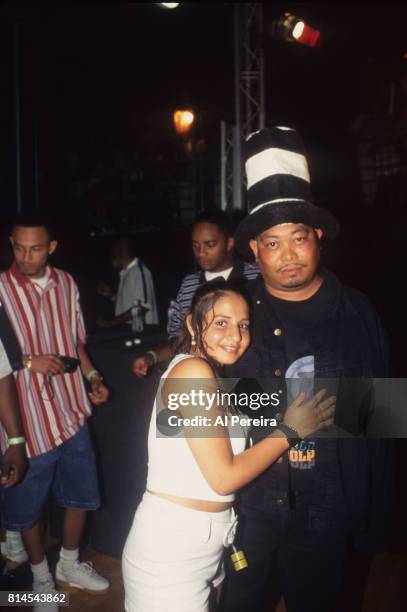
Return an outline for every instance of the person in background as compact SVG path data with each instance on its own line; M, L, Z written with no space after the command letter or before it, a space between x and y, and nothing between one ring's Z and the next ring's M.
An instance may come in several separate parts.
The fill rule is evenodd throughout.
M72 587L99 594L109 590L109 582L97 573L91 565L79 562L79 547L86 520L86 511L99 507L99 496L95 457L86 422L91 412L89 398L96 405L108 400L109 392L101 376L92 363L85 348L86 337L77 286L69 274L50 265L48 261L58 244L46 219L35 216L21 216L14 223L10 237L14 258L12 266L0 275L0 299L12 326L22 352L22 368L14 373L23 421L29 465L25 478L21 483L11 488L2 488L2 521L7 530L21 532L33 574L33 591L39 594L54 594L55 588L46 557L42 537L41 517L46 498L51 490L59 506L65 507L62 546L56 569L57 584L62 588ZM57 603L44 604L41 599L34 604L34 612L55 612L58 608ZM85 390L84 377L90 385L90 394ZM64 357L71 357L71 366L64 361Z
M120 277L118 289L115 298L115 317L111 319L98 318L97 323L98 327L114 327L131 321L132 315L131 311L134 306L139 306L144 313L144 323L157 325L159 321L157 304L152 275L150 271L136 255L134 244L130 238L120 238L113 243L111 258L113 267L120 270ZM103 283L99 288L99 292L106 297L112 297L111 289Z
M22 480L26 470L27 462L25 447L25 443L24 430L21 419L15 383L10 364L1 339L0 340L0 427L3 433L2 439L3 443L2 448L1 473L1 483L3 487L8 488L13 486Z
M191 240L194 257L200 271L188 275L183 279L176 298L171 305L167 329L168 337L171 342L181 332L186 316L190 310L192 299L197 289L204 283L217 278L234 281L250 280L256 278L258 271L257 266L240 261L234 254L234 242L232 222L227 213L220 211L203 211L192 224L191 235ZM154 349L134 359L133 364L133 371L136 376L141 377L146 376L150 367L154 364L169 360L171 356L170 344Z
M0 304L0 425L5 431L3 438L1 469L2 473L1 483L6 487L12 486L22 479L27 466L24 431L19 410L18 399L14 378L12 374L12 367L20 368L21 353L16 343L9 347L10 357L7 350L7 342L13 333L10 324ZM1 554L6 559L6 572L13 572L28 559L20 534L16 532L6 531L6 540L1 543Z

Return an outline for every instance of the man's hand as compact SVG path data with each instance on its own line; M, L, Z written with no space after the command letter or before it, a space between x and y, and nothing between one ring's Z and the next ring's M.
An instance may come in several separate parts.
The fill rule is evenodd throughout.
M3 459L1 482L4 487L8 488L18 483L24 476L27 466L27 461L25 449L25 444L17 444L9 447L4 454Z
M91 388L91 392L89 393L89 397L92 403L96 405L104 403L108 400L110 393L108 388L104 384L102 378L96 377L92 379L90 384Z
M46 354L44 355L38 355L32 356L31 370L36 373L40 373L45 375L50 376L58 374L63 374L65 370L65 365L61 359L57 356L53 354Z
M136 376L140 378L145 377L148 373L149 368L153 365L154 361L152 356L148 354L145 354L138 357L133 360L132 368L133 372Z

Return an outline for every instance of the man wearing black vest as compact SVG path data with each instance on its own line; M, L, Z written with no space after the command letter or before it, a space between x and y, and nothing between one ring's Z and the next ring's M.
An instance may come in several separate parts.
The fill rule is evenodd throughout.
M323 236L334 238L339 230L338 222L329 212L312 204L308 167L301 139L295 130L288 128L271 128L254 133L246 142L246 167L250 213L239 225L235 238L236 249L245 260L258 262L261 275L249 284L253 302L252 343L243 358L227 372L229 376L261 379L260 383L270 385L289 401L301 390L309 394L325 386L324 378L336 379L338 393L352 378L358 386L370 377L388 377L387 343L379 318L366 297L358 291L342 285L335 275L320 267L320 241ZM362 551L372 551L382 547L388 508L387 486L391 465L391 450L386 442L358 437L338 438L328 432L314 439L296 440L296 431L286 433L293 441L292 448L263 474L241 492L238 543L248 559L248 568L235 574L230 568L223 593L222 611L227 612L262 612L272 577L271 568L277 564L283 594L288 612L333 612L338 610L338 598L343 584L345 555L349 542ZM351 395L346 407L350 414L359 410L359 402ZM252 432L253 442L268 432ZM283 418L276 410L275 419Z

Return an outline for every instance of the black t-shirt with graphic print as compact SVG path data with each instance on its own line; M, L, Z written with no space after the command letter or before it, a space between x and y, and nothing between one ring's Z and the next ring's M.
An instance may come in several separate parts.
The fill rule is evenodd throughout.
M307 391L307 395L313 394L314 366L314 359L312 341L314 327L319 321L323 320L332 308L335 292L329 279L325 278L320 288L311 298L301 301L291 301L280 299L268 294L267 298L271 307L280 321L283 331L283 336L286 355L286 362L289 366L286 372L288 396L291 384L293 389L297 388L294 377L301 377L301 389ZM295 447L288 451L291 469L292 488L299 491L310 484L310 478L317 461L317 445L316 440L308 439L302 441ZM288 397L290 402L294 397ZM296 391L293 396L297 395Z

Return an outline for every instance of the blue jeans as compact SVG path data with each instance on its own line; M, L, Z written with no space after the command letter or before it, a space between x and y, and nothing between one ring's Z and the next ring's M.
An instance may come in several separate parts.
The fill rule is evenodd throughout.
M23 531L33 526L41 516L47 496L51 490L58 505L64 507L72 507L87 510L95 510L100 505L95 456L87 425L85 424L78 433L61 445L44 454L29 459L29 467L23 480L20 484L8 489L2 488L2 511L3 527L12 531Z
M277 567L282 591L288 612L336 612L337 598L341 590L344 574L344 566L347 538L347 530L342 527L331 513L320 508L308 506L298 510L282 509L274 509L267 512L248 515L243 511L239 517L241 527L235 542L245 553L249 567L237 573L233 570L230 563L226 562L226 581L223 587L221 612L263 612L269 585L273 579L272 570Z

